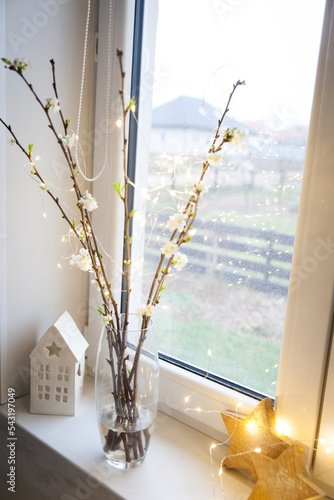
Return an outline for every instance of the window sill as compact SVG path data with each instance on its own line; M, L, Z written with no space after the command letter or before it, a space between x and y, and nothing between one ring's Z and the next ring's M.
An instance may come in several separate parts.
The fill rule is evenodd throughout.
M96 422L94 398L94 380L90 377L86 377L83 397L76 417L65 417L46 415L33 415L29 413L29 395L16 400L16 500L27 499L33 492L35 500L73 500L77 499L106 500L149 500L157 498L161 499L186 500L221 499L219 498L247 500L254 483L236 471L224 471L223 478L224 497L218 475L219 463L228 449L224 446L219 446L213 452L213 467L210 461L210 447L213 442L212 438L160 412L157 417L155 430L145 462L139 468L123 472L112 470L104 461ZM0 432L7 439L7 404L0 406ZM7 464L9 448L1 447L1 464ZM9 472L9 465L4 466L3 476Z

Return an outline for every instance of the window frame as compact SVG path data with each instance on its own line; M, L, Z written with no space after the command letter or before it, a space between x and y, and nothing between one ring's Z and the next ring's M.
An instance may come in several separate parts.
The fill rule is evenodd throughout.
M319 425L319 415L328 359L327 354L331 339L330 328L333 311L332 300L334 276L333 256L323 261L319 260L316 271L310 274L301 287L289 287L287 317L282 347L275 403L275 410L277 419L288 422L291 428L290 437L302 441L305 446L305 457L308 469L314 460L313 447ZM331 42L331 27L334 22L333 0L327 0L321 42L306 156L302 192L291 275L296 276L306 258L313 255L323 235L332 235L334 242L334 229L330 228L328 214L334 213L334 199L328 198L328 183L334 184L334 172L319 162L326 150L325 128L331 120L328 116L329 108L324 101L330 95L332 78L329 64L334 58L334 48ZM238 410L239 415L248 415L257 404L258 400L183 369L164 360L160 360L160 395L159 406L160 410L189 425L218 439L225 440L227 433L220 415L221 410ZM315 323L305 320L305 311L317 318L317 337L314 336ZM314 182L314 175L322 176L322 169L326 170L326 181L321 183ZM296 411L296 391L299 396L307 400L307 406L299 405ZM106 28L106 21L100 17L99 36ZM134 11L136 1L128 4L127 9ZM317 199L316 212L309 204ZM139 0L147 6L152 0ZM130 62L124 71L132 71ZM115 217L120 216L120 211L115 210ZM326 211L322 201L326 197ZM188 404L186 400L190 395L192 400ZM107 0L100 0L100 5L105 4ZM310 217L310 213L316 213L315 217ZM323 290L323 294L319 294L319 287ZM320 301L326 296L325 304ZM297 318L304 318L303 323ZM190 407L186 411L186 403ZM117 254L116 242L114 248Z

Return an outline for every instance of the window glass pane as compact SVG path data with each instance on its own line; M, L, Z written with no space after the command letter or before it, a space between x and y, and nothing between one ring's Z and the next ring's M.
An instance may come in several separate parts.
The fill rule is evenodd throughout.
M143 262L141 282L143 297L147 296L160 255L160 247L169 240L166 224L169 216L183 208L198 177L232 86L239 79L246 81L246 86L237 88L225 126L238 128L241 133L240 145L225 145L223 165L212 167L205 178L210 190L202 196L191 242L181 246L189 261L182 271L175 271L167 279L154 317L161 352L266 395L274 396L284 322L287 295L303 168L322 23L324 3L307 0L239 0L159 0L158 23L146 22L141 110L144 133L140 134L137 183L144 209L134 217L134 261ZM145 244L141 246L141 236L145 233Z

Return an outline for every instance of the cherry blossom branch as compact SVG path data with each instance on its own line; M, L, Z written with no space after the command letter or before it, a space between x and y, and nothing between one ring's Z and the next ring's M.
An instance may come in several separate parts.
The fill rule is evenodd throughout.
M205 175L211 162L207 159L203 163L202 171L198 181L194 186L194 191L191 195L185 207L181 212L185 216L185 220L180 222L182 227L174 230L171 235L169 240L171 251L167 253L163 251L166 244L162 249L161 257L156 270L147 299L147 306L151 305L156 306L159 302L159 294L162 289L165 279L169 272L171 266L174 262L174 258L182 244L190 240L188 234L195 220L197 214L199 198L202 192L201 186ZM227 128L225 133L217 148L216 143L221 135L221 126L229 110L230 103L235 92L238 87L246 82L238 80L234 85L229 97L224 111L218 122L215 136L208 152L207 158L214 156L222 149L223 144L233 141L236 129L231 129ZM170 257L169 258L165 267L162 266L166 257ZM179 230L179 234L174 243L174 241ZM175 246L175 251L173 252L173 246Z
M56 82L55 66L55 62L52 58L50 61L52 67L53 85L54 92L57 100L59 101L59 99ZM63 116L62 110L60 107L59 112L59 114L61 118L62 124L63 122L64 132L65 134L63 135L67 135L68 127L70 123L70 121L69 120L65 120Z
M47 193L52 199L58 207L60 211L62 216L66 221L75 234L78 238L83 247L86 248L85 243L81 240L74 227L73 222L71 222L64 209L59 201L59 198L55 196L52 192L47 186L43 178L37 169L35 164L32 159L31 152L28 152L22 145L13 131L11 126L4 121L4 120L0 118L0 121L6 128L12 136L15 143L27 158L28 158L29 162L33 169L33 174L41 181L42 189L46 191Z
M47 117L48 125L62 150L67 164L70 170L70 176L73 182L73 186L77 200L77 205L79 209L86 244L75 229L75 226L66 215L60 204L59 200L49 189L47 191L60 210L62 214L67 221L85 249L88 250L93 269L99 286L106 317L111 316L108 301L109 296L113 305L118 326L119 324L117 305L112 293L111 286L106 277L105 269L101 258L101 254L89 216L88 211L84 209L83 197L79 186L76 179L77 174L76 170L76 165L73 161L70 149L70 139L67 135L62 137L58 135L49 113L51 107L55 111L60 111L59 101L55 75L55 64L53 60L50 61L52 67L53 83L53 88L55 92L56 98L46 98L45 106L23 73L27 68L27 64L20 59L16 64L6 59L2 58L8 69L15 72L20 76L35 98ZM32 160L31 155L22 146L9 126L2 120L1 121L12 135L16 143L28 158L34 169L34 172L45 186L44 180L37 170ZM99 270L95 261L96 255L107 287L108 293L107 297L103 292L104 288L99 275ZM61 114L61 120L66 132L70 120L65 120ZM90 234L87 229L87 224L90 229ZM93 245L90 240L90 235L93 240Z

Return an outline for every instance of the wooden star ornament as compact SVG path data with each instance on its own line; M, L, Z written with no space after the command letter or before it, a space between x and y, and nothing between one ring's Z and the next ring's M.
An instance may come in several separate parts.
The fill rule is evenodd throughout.
M221 414L230 436L231 442L226 456L222 464L226 468L246 468L257 480L257 472L252 459L254 449L261 449L261 454L272 459L276 458L289 447L288 441L287 437L277 432L276 427L276 421L271 400L268 398L261 401L246 419L225 413Z
M315 485L304 476L302 472L301 446L294 444L290 446L274 460L261 453L252 452L252 456L258 480L248 500L312 500L324 498L324 493Z

